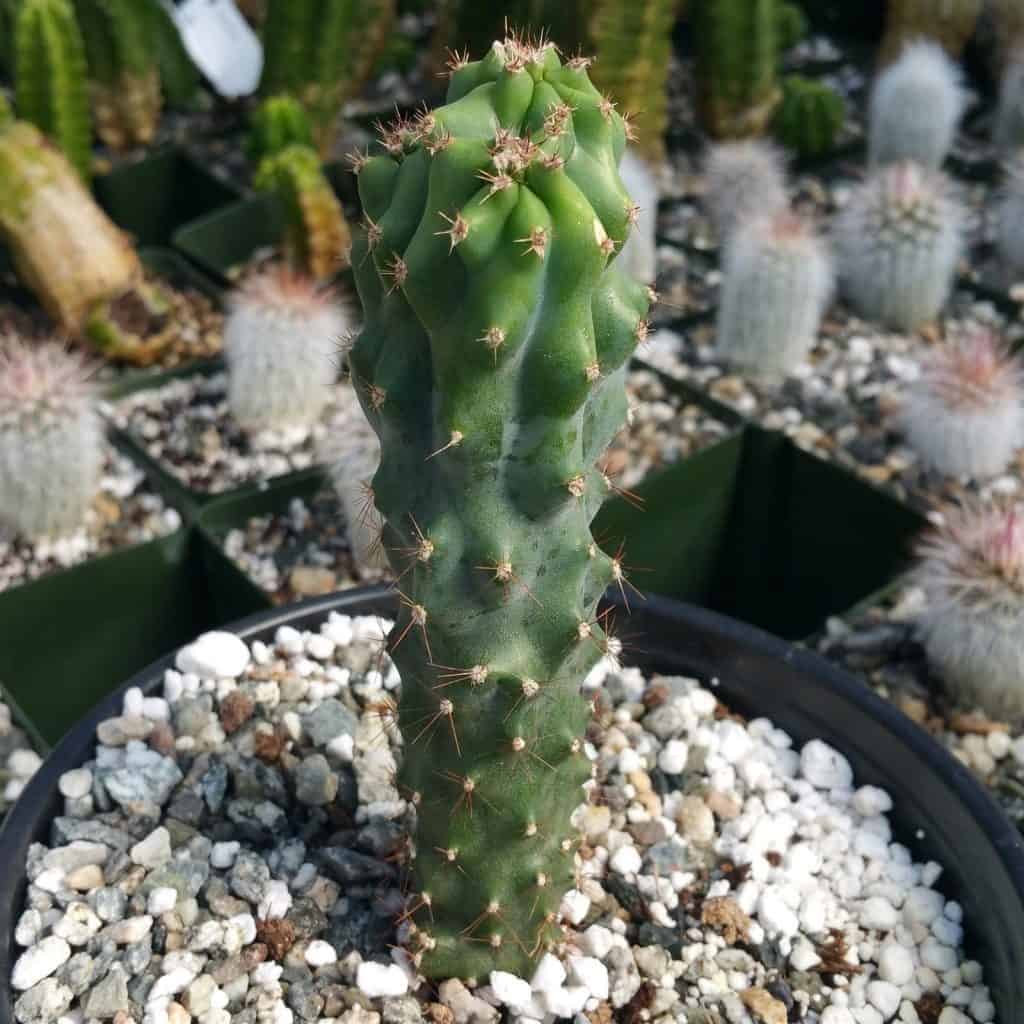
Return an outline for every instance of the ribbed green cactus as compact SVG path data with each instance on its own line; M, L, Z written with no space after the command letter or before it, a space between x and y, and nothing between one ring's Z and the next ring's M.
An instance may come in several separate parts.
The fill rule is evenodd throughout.
M291 144L313 145L312 130L304 107L290 95L280 95L266 100L253 112L248 143L249 156L258 164L263 158L276 154Z
M625 364L647 329L648 290L611 266L637 213L616 172L626 142L623 119L587 78L584 61L560 62L553 48L510 39L453 73L445 106L384 133L388 155L356 160L366 224L353 245L353 265L366 321L349 357L354 383L383 449L373 486L376 505L386 518L383 540L404 597L388 646L404 682L398 717L406 741L400 786L419 811L414 870L420 893L408 914L415 923L414 950L428 976L482 976L494 968L521 972L558 932L554 915L572 877L575 840L568 821L591 770L581 744L589 709L579 685L593 662L612 646L595 609L607 585L622 580L622 564L594 546L589 523L612 485L597 462L626 417Z
M841 95L825 83L795 75L784 78L782 101L775 117L773 128L775 136L788 148L802 157L813 158L824 156L833 150L845 117L845 104Z
M595 84L609 95L632 119L637 151L649 161L660 161L664 156L664 139L667 121L667 96L666 87L672 44L672 29L678 0L641 0L629 4L616 0L603 0L597 6L592 25L592 47L595 54L592 76Z
M22 0L17 15L15 38L16 60L16 86L15 101L19 117L33 123L61 148L79 174L87 180L91 172L91 130L87 91L85 50L70 0Z
M350 242L349 229L339 202L324 174L316 151L309 146L293 144L261 161L255 180L256 189L277 195L285 218L285 248L291 262L318 279L326 279L337 273L345 265Z
M776 78L780 49L794 42L804 23L802 15L793 5L774 0L703 0L692 9L691 19L697 38L697 77L699 110L705 129L716 138L738 138L761 134L770 121L781 95Z
M265 60L260 89L265 96L288 92L298 97L310 112L316 144L325 159L332 148L338 116L345 99L357 92L371 72L388 38L395 15L396 0L269 0L263 34Z
M162 105L160 74L156 58L155 40L151 36L151 17L146 13L152 0L75 0L75 6L86 47L93 108L98 136L112 149L121 149L151 141L155 133Z

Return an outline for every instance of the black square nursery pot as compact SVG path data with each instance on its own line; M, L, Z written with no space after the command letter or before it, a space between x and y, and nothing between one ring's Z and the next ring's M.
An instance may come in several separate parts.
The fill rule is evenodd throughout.
M907 565L912 539L923 529L926 520L904 504L839 467L801 450L785 436L749 425L734 436L648 478L634 489L643 504L619 496L605 505L595 519L594 534L610 553L622 544L632 580L641 591L662 594L705 606L793 641L818 631L829 617L845 611L886 584Z

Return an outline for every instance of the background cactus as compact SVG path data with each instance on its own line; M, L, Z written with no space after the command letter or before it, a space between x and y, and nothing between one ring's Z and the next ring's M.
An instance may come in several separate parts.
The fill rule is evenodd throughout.
M889 0L885 34L881 45L880 58L883 65L898 58L907 44L922 39L932 39L944 48L952 57L958 57L973 34L985 0Z
M15 38L16 60L15 78L16 84L15 103L19 117L34 124L61 148L80 176L87 180L91 173L91 128L88 102L85 52L83 42L70 0L22 0L17 12Z
M656 238L659 195L657 169L628 148L621 161L619 171L624 186L637 207L635 224L626 241L618 258L620 268L642 283L654 284L657 274L657 245Z
M925 363L921 377L912 387L904 411L904 425L909 443L929 466L944 474L982 479L1000 473L1009 465L1018 446L1024 442L1024 402L1020 366L989 331L978 330L936 347Z
M104 430L90 378L92 371L81 356L56 343L26 343L10 337L0 340L0 527L23 537L59 536L78 528L99 488L103 464Z
M399 783L418 810L414 872L420 894L409 909L415 955L429 977L482 976L494 968L525 973L533 956L558 935L555 919L560 897L573 878L574 841L568 821L591 771L580 738L589 713L579 683L608 645L595 605L608 584L621 578L622 564L597 550L589 526L610 485L595 464L626 416L625 365L637 342L647 334L648 290L609 265L627 235L635 210L615 170L626 142L622 118L590 83L582 62L560 63L553 48L511 39L453 73L446 106L385 133L388 155L358 161L365 227L354 244L353 265L366 319L349 357L360 400L381 441L382 461L373 483L376 506L385 515L384 542L404 599L388 648L404 681L398 719L406 741Z
M961 250L963 213L958 203L949 196L946 179L938 172L928 172L910 162L882 167L854 192L836 220L835 237L839 275L844 294L858 314L899 330L913 330L936 316L947 299Z
M264 97L288 92L300 99L310 114L315 140L322 157L327 158L332 150L339 115L344 101L359 90L371 73L388 39L395 16L395 0L268 0L263 35L265 59L260 88Z
M778 0L704 0L693 7L690 16L696 37L698 105L704 128L717 138L739 138L762 134L770 122L781 95L775 75L782 46L793 44L803 22L799 9Z
M998 252L1009 276L1018 275L1024 270L1024 152L1020 152L1007 166L1006 175L994 216Z
M879 75L871 93L869 116L869 160L874 166L903 160L913 160L925 167L939 168L951 148L966 100L959 70L937 44L927 42L918 42L908 45L897 61Z
M785 146L802 157L815 159L833 152L845 118L845 103L841 95L825 83L795 75L785 77L782 86L782 100L773 122L773 133Z
M1024 648L1019 641L1024 627L1024 506L1003 501L986 506L974 504L943 509L943 524L921 544L917 578L927 598L927 608L919 624L920 635L929 658L957 702L971 708L979 706L997 721L1024 714Z
M249 155L257 164L264 158L275 154L292 144L313 146L312 132L308 117L302 105L291 96L283 95L266 99L253 113L248 142Z
M1024 52L1018 50L1006 65L1001 78L994 128L994 142L1003 153L1007 154L1024 145Z
M277 195L285 220L284 244L287 256L293 264L321 281L331 277L346 265L350 239L349 229L338 200L324 174L317 153L308 146L293 144L263 160L255 178L256 188Z
M717 330L718 350L725 359L769 381L777 381L805 358L815 343L818 326L833 291L833 274L828 250L806 221L787 210L740 226L733 235L726 256Z
M344 311L331 291L319 291L314 281L279 266L254 277L234 294L224 330L224 351L228 374L228 404L234 418L248 431L309 426L319 418L330 399L338 374L337 346L349 327Z
M704 160L704 177L706 187L703 204L721 242L727 240L737 224L756 218L769 216L789 207L782 154L771 144L761 141L741 141L720 144L710 147Z

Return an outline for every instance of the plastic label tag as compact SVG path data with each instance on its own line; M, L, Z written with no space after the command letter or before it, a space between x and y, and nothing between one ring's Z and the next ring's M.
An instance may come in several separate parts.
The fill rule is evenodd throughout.
M261 42L232 0L164 0L181 35L184 46L192 59L219 94L226 98L234 98L252 93L258 87L263 65L263 52Z

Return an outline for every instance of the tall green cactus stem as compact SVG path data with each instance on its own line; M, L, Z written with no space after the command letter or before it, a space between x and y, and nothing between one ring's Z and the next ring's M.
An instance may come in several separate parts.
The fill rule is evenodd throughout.
M151 141L155 133L162 105L160 73L156 58L151 18L146 9L155 0L75 0L75 6L86 47L93 107L97 133L104 143L117 151Z
M671 54L671 36L677 0L640 0L636 3L626 4L612 0L605 0L598 5L593 22L592 34L595 57L592 73L593 82L608 94L632 119L638 153L650 162L660 162L664 157L664 139L667 122L667 95L666 86Z
M343 102L358 91L369 76L387 42L395 16L396 0L269 0L263 34L265 58L260 90L266 96L287 92L297 96L307 108L313 121L314 136L322 157L328 158L334 142L338 118Z
M317 279L328 279L346 265L350 239L349 229L339 202L324 174L316 151L308 146L293 144L262 161L255 179L257 189L275 194L280 202L285 219L285 248L291 264L303 269Z
M580 741L589 710L579 685L597 658L613 646L595 610L606 586L622 579L622 564L595 547L589 525L611 485L597 462L626 417L625 366L638 340L646 336L650 290L611 266L637 213L616 172L625 144L625 123L589 81L583 60L561 64L553 48L511 38L452 74L446 106L385 132L387 155L356 159L365 223L353 246L353 265L366 319L349 358L362 405L381 440L382 462L372 482L376 505L385 517L383 540L404 600L387 645L404 681L398 716L406 743L399 783L419 812L414 870L420 894L410 909L413 953L429 977L477 977L496 969L526 973L533 958L558 934L555 918L561 896L573 878L575 842L569 820L591 770Z
M16 83L15 102L19 117L33 123L61 148L81 177L88 180L91 172L91 129L86 80L86 61L83 41L69 0L22 0L17 16L15 39L16 61Z
M773 127L775 137L791 150L806 158L819 158L832 152L845 117L845 104L841 95L829 86L819 81L792 74L784 79L782 101L775 118Z
M274 155L292 144L313 145L312 131L304 106L288 94L269 98L262 103L253 114L248 142L249 155L257 164L265 157Z
M702 0L692 12L691 17L697 38L697 76L699 112L706 130L717 138L740 138L762 134L769 123L781 96L776 77L780 51L797 29L798 14L789 10L793 5L774 0Z

